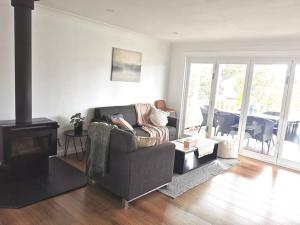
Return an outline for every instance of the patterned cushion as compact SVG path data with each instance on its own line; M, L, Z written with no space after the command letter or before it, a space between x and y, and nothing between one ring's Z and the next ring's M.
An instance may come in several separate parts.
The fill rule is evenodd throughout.
M116 125L120 128L126 130L134 131L133 127L124 119L122 114L113 114L108 117L111 122Z
M129 105L125 106L119 106L103 107L95 108L95 113L94 118L99 120L103 120L106 121L109 116L109 115L118 114L122 114L124 119L128 122L130 123L130 125L134 127L137 126L137 117L135 107L135 105Z

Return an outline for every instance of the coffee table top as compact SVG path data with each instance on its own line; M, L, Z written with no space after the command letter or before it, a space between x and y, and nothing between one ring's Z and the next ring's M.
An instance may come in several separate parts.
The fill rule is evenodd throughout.
M210 146L213 144L217 144L218 142L214 140L202 137L196 135L196 136L184 138L178 139L171 142L175 144L175 148L178 152L179 151L186 153L193 152L197 150L205 147ZM196 147L186 148L184 148L184 143L183 145L184 140L189 140L187 139L197 140L197 142Z

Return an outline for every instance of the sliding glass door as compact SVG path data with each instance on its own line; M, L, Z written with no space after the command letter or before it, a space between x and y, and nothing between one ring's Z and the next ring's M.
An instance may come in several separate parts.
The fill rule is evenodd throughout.
M294 64L289 84L289 88L288 99L291 99L287 103L286 112L286 116L284 122L283 129L286 132L283 132L281 146L278 159L279 164L293 168L300 169L300 129L299 125L300 121L300 64Z
M279 130L279 126L282 107L284 92L286 83L285 83L287 74L288 66L287 64L254 64L253 67L252 80L250 90L249 102L245 127L244 139L242 142L242 151L250 151L262 155L275 156L275 148L277 141L277 137Z
M247 70L247 63L240 63L230 60L230 63L217 63L211 59L192 59L188 64L187 78L185 94L185 110L183 124L182 135L187 136L200 135L204 137L221 136L226 135L238 140L239 120L244 94L243 90L245 82Z
M226 135L236 137L238 131L240 115L241 110L244 91L243 92L245 81L247 68L247 64L219 64L219 71L217 79L217 89L215 101L214 118L214 125L215 129L214 136L222 135L220 136Z
M208 129L208 115L212 81L214 70L214 63L203 63L191 62L189 65L189 69L185 106L184 123L183 130L183 134L187 136L192 136L196 134L200 134L201 136L206 137Z
M233 58L229 59L216 58L204 59L189 59L187 66L186 86L184 96L184 117L183 115L181 134L187 136L200 135L204 137L221 136L225 135L231 138L235 141L235 146L239 148L240 154L269 162L300 169L300 63L296 64L291 60L282 60L277 58L265 60L248 58L241 61Z

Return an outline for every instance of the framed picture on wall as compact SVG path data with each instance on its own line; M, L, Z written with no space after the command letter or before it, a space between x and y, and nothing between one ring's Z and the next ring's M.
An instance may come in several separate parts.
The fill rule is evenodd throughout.
M116 81L135 82L140 82L141 72L142 53L134 51L117 48L113 48L112 51L112 60L111 79L112 81Z

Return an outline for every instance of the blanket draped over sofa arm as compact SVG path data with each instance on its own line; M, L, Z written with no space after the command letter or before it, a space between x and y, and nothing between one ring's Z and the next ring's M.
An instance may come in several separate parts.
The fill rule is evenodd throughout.
M91 178L101 175L101 176L105 176L107 172L107 167L108 162L109 150L110 135L111 131L115 126L101 122L94 122L89 126L88 133L90 141L89 150L89 154L87 159L86 170L87 176Z
M140 103L135 105L136 110L137 114L137 122L140 127L150 135L150 137L154 137L157 139L156 144L160 144L165 143L169 141L169 131L167 127L159 127L155 126L151 123L150 118L151 111L152 109L151 104L144 104Z

